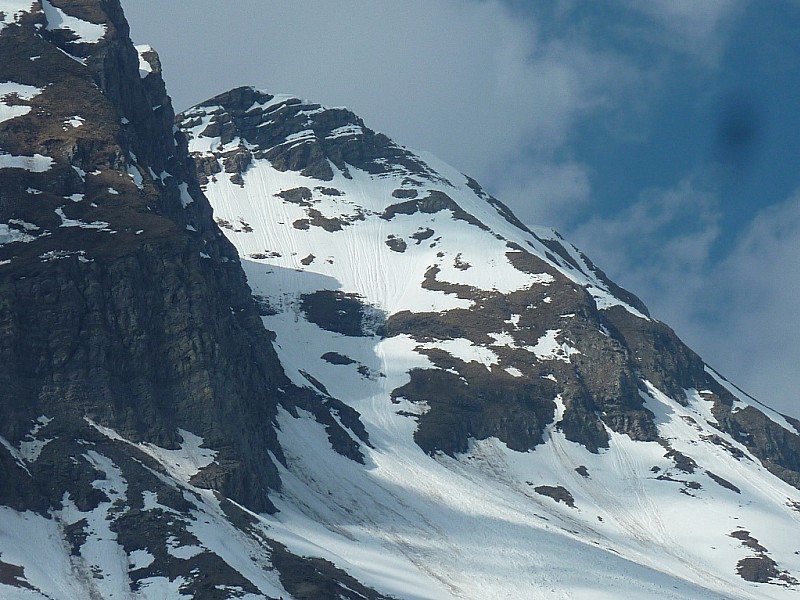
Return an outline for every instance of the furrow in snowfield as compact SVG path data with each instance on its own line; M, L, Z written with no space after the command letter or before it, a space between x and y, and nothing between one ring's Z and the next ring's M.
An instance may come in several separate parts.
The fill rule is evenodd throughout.
M416 600L522 598L701 598L724 599L787 598L797 591L789 579L771 584L746 582L737 573L737 563L753 553L732 532L746 530L765 543L780 569L799 570L791 541L778 539L774 532L798 524L798 491L771 476L739 443L714 428L712 412L699 392L684 407L646 382L634 384L633 394L654 419L651 432L638 442L598 421L608 442L594 451L571 439L568 429L579 395L564 403L569 371L578 365L591 377L590 344L615 344L630 327L621 316L608 321L602 311L622 307L634 322L651 323L636 299L608 283L580 252L549 229L528 229L466 177L429 155L420 157L389 145L384 150L398 160L364 158L383 142L374 137L358 146L329 146L323 131L340 113L319 109L296 127L304 135L283 137L264 146L248 141L251 158L241 170L227 168L239 141L224 145L201 135L209 121L190 127L190 145L207 164L224 163L226 170L203 182L217 220L242 257L251 289L264 305L264 326L276 334L276 350L292 382L341 400L357 411L371 442L362 445L363 466L333 452L326 432L308 413L280 413L280 440L287 459L275 517L262 517L272 536L296 553L322 557L383 593ZM553 401L556 418L530 423L529 431L541 426L544 439L521 451L517 438L501 439L531 404ZM419 437L425 423L439 423L441 438L457 437L462 426L469 442L450 451L422 449ZM499 435L473 433L517 392L525 398L498 427ZM452 393L461 420L448 421L440 400ZM499 391L481 413L473 405L472 387L479 398ZM531 317L533 312L553 313L544 327ZM558 309L559 292L579 299ZM432 387L414 387L427 378L447 377ZM415 326L386 333L399 322ZM589 322L594 342L580 329ZM361 125L350 134L368 137ZM326 156L325 162L312 162L316 152Z

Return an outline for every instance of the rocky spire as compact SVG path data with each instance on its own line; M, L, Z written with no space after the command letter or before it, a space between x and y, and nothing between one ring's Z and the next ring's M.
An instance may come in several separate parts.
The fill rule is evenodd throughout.
M196 475L195 483L220 490L257 510L273 510L266 491L280 484L273 460L282 456L274 435L273 419L283 392L290 390L261 323L236 253L211 219L211 210L188 166L183 134L174 132L174 116L154 50L133 48L119 1L43 0L4 15L0 49L0 271L0 436L18 445L38 418L45 415L49 424L42 434L54 439L35 465L18 465L3 452L1 502L14 506L56 507L74 469L62 468L74 439L89 435L89 421L113 428L131 442L149 442L176 449L182 439L178 429L191 431L219 449L218 460ZM40 469L64 479L61 486L38 485Z

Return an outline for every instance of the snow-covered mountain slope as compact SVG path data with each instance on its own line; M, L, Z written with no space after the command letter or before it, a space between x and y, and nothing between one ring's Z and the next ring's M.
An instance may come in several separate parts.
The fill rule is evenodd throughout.
M236 247L283 366L294 384L340 400L359 412L370 441L361 445L364 465L332 453L324 430L311 419L281 413L279 438L287 458L275 516L269 519L271 534L298 554L323 557L381 591L402 598L781 598L796 595L800 570L800 493L797 488L799 424L754 403L706 366L662 324L651 320L638 299L614 285L585 257L551 230L529 229L473 181L433 157L410 152L369 129L351 113L241 87L197 106L178 117L218 224Z
M234 502L265 514L275 510L267 494L281 485L276 464L285 460L274 430L278 409L314 413L338 449L357 458L357 448L338 421L355 425L351 409L293 386L283 373L232 245L222 235L190 169L183 136L174 130L174 116L155 53L145 47L135 50L118 0L1 0L0 5L0 597L70 600L89 598L233 598L380 597L328 563L300 558L267 536Z
M435 159L398 146L350 113L239 87L181 115L175 131L157 55L147 46L133 48L118 0L0 0L0 497L0 599L137 599L407 600L521 598L785 598L796 596L800 571L800 423L762 407L709 368L634 297L609 281L587 258L549 229L529 229L473 181Z

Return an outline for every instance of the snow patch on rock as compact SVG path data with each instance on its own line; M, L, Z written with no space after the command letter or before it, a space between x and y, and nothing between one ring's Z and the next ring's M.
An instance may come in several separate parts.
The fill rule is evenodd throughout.
M49 157L38 154L30 156L18 156L0 152L0 169L12 168L21 169L36 173L48 171L53 165L53 159Z
M47 0L40 0L47 22L46 30L50 31L57 30L67 30L73 33L77 38L76 42L83 43L94 44L102 40L106 33L107 29L106 24L95 24L69 15L59 8L56 7Z

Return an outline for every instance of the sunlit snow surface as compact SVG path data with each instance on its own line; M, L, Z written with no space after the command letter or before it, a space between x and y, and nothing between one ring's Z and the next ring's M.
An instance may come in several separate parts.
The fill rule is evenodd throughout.
M0 169L11 168L27 170L33 172L45 172L51 169L54 162L52 158L43 155L37 154L30 156L17 156L8 154L0 151Z
M143 55L148 52L152 52L153 50L151 46L147 45L138 45L134 47L136 48L139 60L139 73L141 78L144 78L151 73L153 69L149 62L145 59Z
M74 34L77 42L93 44L98 43L105 35L107 27L103 24L96 24L77 18L66 13L61 9L55 6L47 0L41 0L41 4L47 20L47 30L66 30Z
M31 106L15 103L21 101L28 101L32 99L43 92L43 88L11 82L0 82L0 123L27 114L32 110ZM0 4L0 11L2 7Z
M576 359L580 350L562 329L542 329L525 344L517 341L523 314L489 326L484 344L465 338L417 340L408 335L352 337L323 329L306 319L301 296L326 289L355 294L370 308L366 330L388 315L470 308L480 296L553 285L553 274L519 272L506 256L509 241L525 248L590 292L600 309L616 305L645 318L614 295L587 269L569 268L548 258L543 240L557 242L576 265L586 265L579 252L548 229L522 230L503 218L458 172L425 154L424 160L439 178L403 173L372 175L349 166L350 179L334 168L334 180L325 182L273 168L266 159L255 159L242 174L242 186L220 171L205 189L221 229L236 246L253 293L265 309L264 326L276 334L275 346L286 373L296 385L314 389L318 385L357 411L370 437L363 466L332 451L326 430L306 411L278 411L278 433L287 464L279 467L283 488L270 496L279 510L274 516L254 515L258 534L284 543L295 555L324 558L378 592L406 600L671 599L746 600L796 598L798 586L748 583L736 574L737 562L756 553L729 534L745 530L762 544L779 569L800 575L800 492L771 475L741 444L719 431L705 390L684 390L684 398L670 398L644 380L642 397L666 443L698 464L693 473L680 471L659 442L637 442L609 430L610 446L594 454L567 439L555 424L545 430L545 442L530 452L516 452L495 437L470 443L467 453L427 456L414 441L417 419L431 408L392 393L410 381L410 370L435 368L430 353L444 353L482 372L517 378L526 377L522 369L503 363L503 353L513 348L556 366ZM25 580L35 591L0 583L3 600L102 598L153 600L188 598L184 576L144 578L135 592L129 585L130 572L154 565L159 554L184 562L212 552L254 584L258 595L231 589L220 597L290 599L257 536L240 531L229 519L214 492L193 487L192 478L216 461L219 453L195 433L181 429L178 450L130 441L116 431L88 421L109 443L120 444L159 464L158 476L192 506L181 518L194 539L188 542L170 534L163 545L124 551L111 522L130 501L131 489L121 466L89 444L73 459L90 464L98 476L91 484L109 499L84 513L67 493L50 518L0 507L0 569L23 565ZM380 218L388 206L406 201L392 192L409 188L406 178L415 179L418 198L442 191L487 229L456 218L450 210ZM20 442L0 439L0 449L25 470L49 451L48 416L40 416ZM200 137L210 120L203 115L189 133L192 152L233 151L245 141ZM0 243L24 242L40 233L22 221L0 225ZM155 491L144 490L138 499L144 513L177 515ZM87 537L77 557L62 539L66 528L85 519ZM338 230L294 226L309 216L309 207L342 224ZM434 266L436 282L472 290L470 297L421 286ZM310 207L278 195L302 187L310 191ZM68 218L69 203L57 213L64 227L104 227ZM363 135L358 125L335 128L329 138ZM309 129L279 142L288 146L310 139ZM755 403L730 386L738 400L733 411ZM764 410L777 424L794 431L783 416ZM542 492L548 490L568 491L570 503ZM555 423L564 416L561 396L555 398ZM331 352L348 359L340 364L321 358ZM403 252L391 249L389 239L405 240ZM140 168L131 165L131 180L141 185ZM276 97L259 107L275 106L289 97ZM182 184L183 207L193 201ZM76 578L78 568L94 577Z
M21 15L31 11L34 5L34 0L0 0L0 34L1 36L4 28L12 24L17 23Z
M744 582L736 573L736 562L754 553L728 534L744 528L764 545L781 570L800 571L798 536L782 532L800 532L800 514L792 506L800 493L767 472L742 446L717 430L702 392L688 390L686 408L650 386L646 401L665 439L700 465L693 475L677 471L659 443L641 443L611 432L610 448L593 455L551 426L545 443L530 453L517 453L495 438L473 443L466 455L429 457L412 441L417 422L408 415L425 413L427 407L390 394L410 380L410 369L433 367L425 351L438 348L462 361L497 367L496 347L518 348L511 333L519 324L519 314L497 327L493 343L481 346L463 338L419 343L407 336L355 338L324 330L307 320L300 306L301 295L325 289L354 293L385 315L469 308L473 302L448 292L422 288L425 273L437 266L436 281L470 286L477 292L509 292L552 282L551 275L520 272L506 259L507 242L516 243L552 264L541 241L557 241L577 264L586 265L579 252L548 229L534 229L535 237L503 219L496 209L468 187L466 177L427 154L422 157L442 179L416 177L418 199L435 190L447 193L462 209L489 227L487 231L456 218L449 210L379 218L388 206L404 201L392 196L408 174L371 175L348 165L349 179L333 166L334 180L324 182L273 168L267 160L255 160L242 175L243 186L219 172L205 190L224 233L237 247L253 293L270 307L264 325L277 334L276 348L289 377L299 386L314 387L307 374L360 413L374 448L364 448L366 468L332 452L323 428L308 415L280 414L280 438L287 457L277 515L267 519L271 535L299 554L324 557L381 592L412 599L584 598L593 600L618 598L745 599L794 597L797 588ZM555 329L543 332L535 346L522 347L541 360L569 361L579 351ZM615 296L590 273L554 265L569 278L588 289L600 309L620 304L640 318L647 318ZM307 207L278 194L303 187L311 191L310 204L325 217L342 219L340 230L293 225L308 216ZM247 143L237 138L222 147L219 139L200 136L211 120L204 114L190 132L191 152L229 151ZM535 491L536 486L562 486L574 497L574 508ZM744 454L742 460L706 440L714 434ZM287 137L282 144L295 145L314 136L310 129ZM351 364L331 364L320 357L331 350L348 358ZM407 241L402 253L389 248L389 236ZM360 135L356 126L334 130L333 136ZM499 364L512 377L524 376L519 369ZM717 482L707 472L739 489L739 494Z
M81 511L69 493L65 493L60 507L47 517L28 512L22 513L0 506L0 593L2 600L42 599L73 600L86 598L154 600L171 600L194 597L181 591L188 582L183 576L171 577L153 576L138 580L138 591L132 591L129 575L132 570L145 569L154 562L155 540L149 540L149 549L138 548L127 552L118 539L115 520L131 503L129 487L121 468L101 452L91 448L92 444L85 442L86 451L72 460L88 462L98 474L91 486L103 493L106 500L93 510ZM256 541L229 524L215 494L207 490L192 489L186 481L199 470L212 462L216 452L202 448L203 439L184 430L178 430L183 440L180 450L168 450L149 444L133 444L114 431L90 422L100 432L111 440L131 444L146 452L165 468L164 480L173 488L186 490L184 496L193 506L190 515L183 515L159 503L157 493L145 491L142 511L174 516L176 524L184 523L198 543L184 544L171 535L161 550L179 561L187 561L205 552L214 553L253 584L261 594L244 594L232 588L230 598L260 599L290 597L280 584L276 573L267 568L265 549ZM69 547L64 537L67 528L81 526L86 535L77 549ZM6 574L16 567L25 569L17 572L16 581L25 583L16 587ZM50 421L44 416L36 421L39 427Z

